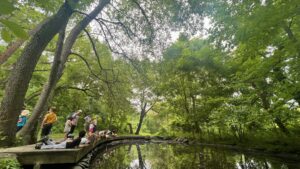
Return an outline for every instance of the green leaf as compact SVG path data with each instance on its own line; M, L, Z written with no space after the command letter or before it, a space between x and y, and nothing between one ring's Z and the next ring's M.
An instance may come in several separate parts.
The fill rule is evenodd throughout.
M12 40L11 34L7 29L3 29L1 32L1 36L4 41L9 42Z
M12 2L10 2L7 0L1 0L0 5L0 15L4 15L12 13L13 10L14 12L15 8L16 7L14 7Z
M18 37L24 39L26 39L28 36L28 34L24 31L22 27L15 23L7 20L2 20L4 19L0 20L0 22L4 25Z

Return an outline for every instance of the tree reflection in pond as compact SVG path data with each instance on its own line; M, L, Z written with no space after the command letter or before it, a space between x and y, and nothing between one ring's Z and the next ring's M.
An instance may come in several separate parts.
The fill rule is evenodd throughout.
M92 161L91 168L94 169L183 169L181 168L190 169L261 169L300 169L300 162L290 162L281 159L257 156L251 156L227 150L208 147L196 146L171 145L165 144L146 144L144 145L126 145L111 149L109 149L102 154L98 154L96 158Z

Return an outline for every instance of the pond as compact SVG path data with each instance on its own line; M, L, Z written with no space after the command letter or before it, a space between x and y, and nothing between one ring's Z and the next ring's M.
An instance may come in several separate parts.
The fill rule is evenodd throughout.
M246 154L222 148L215 148L203 146L193 146L174 144L137 144L135 145L124 145L108 149L101 153L97 154L97 155L92 162L90 168L93 169L183 169L235 169L300 169L300 162L277 158L250 154Z

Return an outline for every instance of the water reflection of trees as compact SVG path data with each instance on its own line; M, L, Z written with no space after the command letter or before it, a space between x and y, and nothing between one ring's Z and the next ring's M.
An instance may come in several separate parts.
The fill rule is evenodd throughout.
M122 146L112 151L108 151L102 156L98 156L96 162L99 164L93 165L92 169L102 169L106 168L115 169L180 169L182 168L191 169L236 169L296 169L295 164L286 165L281 162L275 161L270 161L263 158L259 158L248 156L222 149L218 149L199 146L192 147L192 146L173 145L161 144L148 144L146 145L135 145L136 149L135 149L130 146Z
M235 160L237 161L236 166L237 169L300 169L300 165L299 164L291 163L284 163L279 161L275 159L274 160L270 159L268 160L264 158L246 156L242 154L240 155L238 155L239 160Z
M269 162L265 160L258 161L252 158L253 157L248 157L244 155L240 155L239 160L236 164L236 168L241 169L270 169L272 168Z
M114 149L108 149L103 153L99 153L92 162L90 168L93 169L122 169L129 168L130 164L130 162L128 159L127 153L128 151L129 150L125 149L125 146L122 146L122 147Z
M147 169L146 165L144 164L146 164L143 159L140 147L139 145L136 145L136 147L138 154L139 168L142 169Z

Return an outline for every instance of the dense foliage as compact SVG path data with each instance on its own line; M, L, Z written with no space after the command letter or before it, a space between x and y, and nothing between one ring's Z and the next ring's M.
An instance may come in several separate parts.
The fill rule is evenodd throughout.
M122 134L132 133L132 126L136 134L166 135L178 137L189 137L203 141L236 144L248 144L260 148L265 148L275 143L274 148L282 151L281 146L289 145L295 151L299 152L300 93L299 72L300 43L299 6L297 0L287 0L225 1L221 0L205 1L165 1L161 3L154 1L141 2L135 0L111 1L102 14L94 18L94 23L80 30L66 57L66 63L62 62L62 75L58 74L52 90L48 93L46 107L51 105L58 108L59 120L54 129L53 133L62 133L67 115L81 108L84 113L82 117L89 114L98 119L98 129L115 128ZM1 31L0 52L4 53L16 40L28 41L35 31L26 31L36 29L43 19L51 17L64 2L60 1L51 2L30 0L20 1L4 0L0 6L0 25ZM55 70L54 62L60 46L59 42L62 32L50 41L38 60L33 73L23 102L31 112L35 108L45 85ZM0 80L0 95L2 99L6 97L5 93L11 72L15 72L15 66L22 58L21 54L27 47L20 45L10 58L1 65ZM63 31L67 35L71 35L77 24L90 16L82 11L90 11L96 4L90 0L79 1L77 5L70 0L70 6L74 7L76 14L71 16L68 24ZM206 31L207 35L202 37L203 33L203 17L210 21L210 28ZM180 36L170 44L170 38L181 32ZM68 43L69 37L61 42Z
M4 158L2 157L0 160L0 166L1 168L10 169L21 169L20 163L18 162L16 158L8 158L10 157Z

